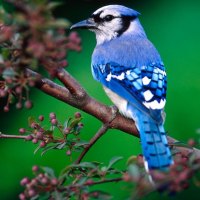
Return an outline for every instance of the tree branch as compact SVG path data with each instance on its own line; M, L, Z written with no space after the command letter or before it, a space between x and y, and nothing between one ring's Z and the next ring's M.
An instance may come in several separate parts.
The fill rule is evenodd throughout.
M57 72L56 76L70 92L71 94L75 96L75 94L78 98L83 100L87 95L86 92L81 86L67 71L63 70L63 68L59 68L58 70L57 68Z
M76 164L80 163L83 158L85 155L89 150L97 141L100 137L104 135L109 128L109 124L103 124L103 125L98 131L95 135L90 141L88 145L82 152L78 158L75 162L75 164Z
M38 78L41 77L38 73L34 72L29 69L30 70L27 70L27 75L37 77L36 82L36 87L43 92L51 96L83 111L95 117L103 123L109 123L111 128L120 130L135 136L139 138L139 134L133 120L123 117L120 113L116 113L115 119L113 120L112 121L113 111L112 107L107 106L97 101L88 95L83 89L80 85L68 72L63 69L59 69L59 73L57 73L60 81L63 81L66 88L57 84L50 80L45 78ZM71 80L76 86L74 87L76 91L76 93L74 96L68 89L66 89L71 87ZM64 81L67 79L69 81ZM110 123L108 122L113 121Z
M104 124L109 124L109 128L117 129L134 136L139 137L139 134L135 125L134 121L123 116L118 112L113 120L113 111L112 107L107 106L97 101L88 95L78 82L66 71L62 68L59 68L55 76L63 83L65 87L59 85L50 80L45 78L41 78L39 74L28 69L27 71L27 75L37 77L36 82L36 87L43 92L51 96L83 111L95 117L99 120ZM200 150L193 148L192 149L181 147L175 147L179 150L188 154L193 152L198 157L200 157ZM172 144L178 141L175 138L168 137L169 144ZM97 139L94 136L93 140L96 142Z

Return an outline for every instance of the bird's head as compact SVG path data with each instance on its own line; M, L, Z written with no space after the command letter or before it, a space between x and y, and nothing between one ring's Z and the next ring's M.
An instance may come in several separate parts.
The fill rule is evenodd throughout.
M134 10L121 5L109 5L98 9L87 19L83 21L77 23L72 26L71 29L75 29L80 28L88 29L94 32L95 32L97 40L97 44L100 44L104 42L120 36L126 33L128 33L137 35L145 35L144 31L138 19L139 14L138 12Z

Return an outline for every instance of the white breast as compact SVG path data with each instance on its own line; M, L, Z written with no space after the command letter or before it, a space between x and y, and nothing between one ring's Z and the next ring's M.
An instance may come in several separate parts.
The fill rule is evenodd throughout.
M129 118L133 118L133 117L132 113L127 110L127 102L128 104L127 100L126 100L115 93L106 87L103 87L106 93L111 100L119 110L121 114Z

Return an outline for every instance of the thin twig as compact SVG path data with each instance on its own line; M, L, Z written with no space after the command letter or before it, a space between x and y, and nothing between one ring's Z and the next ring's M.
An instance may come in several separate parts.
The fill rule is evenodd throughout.
M75 164L79 164L84 157L85 155L89 150L97 141L100 137L104 135L109 128L109 124L103 124L103 125L98 131L95 135L90 141L88 145L83 151L75 162Z
M11 139L27 139L27 136L17 135L12 135L4 134L0 133L0 138Z
M118 182L123 180L123 179L121 176L120 178L106 179L98 181L93 181L92 183L88 183L86 182L83 184L76 184L67 186L66 189L79 188L77 187L87 186L91 186L101 184L113 182Z
M103 180L94 182L90 185L95 185L100 184L112 182L118 182L123 180L123 178L119 177L121 178L116 178Z

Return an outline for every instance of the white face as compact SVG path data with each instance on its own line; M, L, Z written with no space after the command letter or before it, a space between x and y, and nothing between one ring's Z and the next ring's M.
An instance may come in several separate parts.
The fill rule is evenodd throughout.
M97 25L97 29L90 29L96 33L97 43L98 44L102 43L105 41L110 40L116 37L121 34L121 33L124 29L129 27L125 27L123 26L127 26L127 20L125 24L125 19L124 17L120 15L120 13L113 9L105 9L106 7L103 9L101 8L94 12L92 16ZM128 26L130 23L130 21L128 21Z
M113 39L121 35L128 34L135 35L139 35L145 37L146 37L145 33L137 17L139 14L138 12L123 6L117 5L112 5L108 6L105 6L99 9L94 12L90 19L93 21L94 19L95 27L97 28L91 28L90 30L96 33L97 45L101 44L105 42Z

